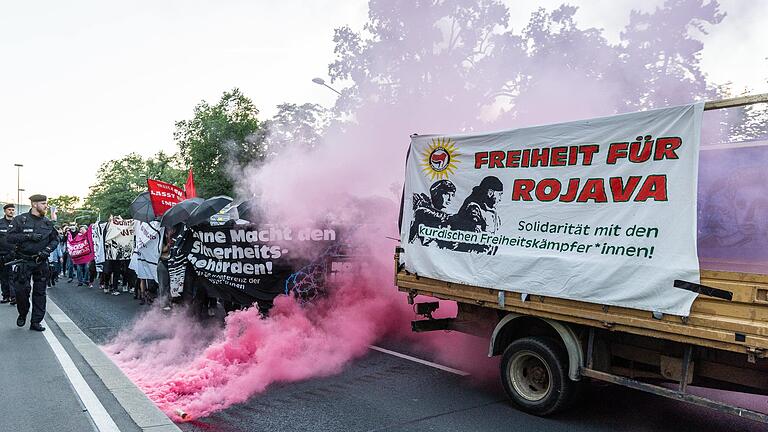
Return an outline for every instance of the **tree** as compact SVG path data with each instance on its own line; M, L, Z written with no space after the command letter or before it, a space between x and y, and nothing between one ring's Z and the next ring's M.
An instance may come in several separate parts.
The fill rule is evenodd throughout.
M621 34L622 43L620 47L622 72L635 75L639 70L644 72L637 79L627 83L628 94L635 95L635 101L626 101L630 108L648 107L655 108L690 102L697 97L717 98L717 88L708 82L707 78L701 70L699 62L703 43L695 37L696 33L707 34L709 26L720 23L726 15L719 12L719 5L716 1L690 0L667 0L662 6L649 13L634 11L630 12L630 22Z
M61 196L49 199L48 202L49 206L56 207L57 217L57 223L62 224L67 224L74 221L74 219L78 214L77 209L80 198L76 196L68 195L61 195Z
M357 33L346 27L336 29L334 36L336 59L328 68L332 82L352 80L353 86L344 93L339 106L345 114L354 114L359 123L368 127L387 119L401 120L404 116L403 107L408 107L407 119L425 129L434 130L444 124L452 124L455 131L471 127L480 116L480 107L493 102L493 96L508 81L520 75L525 51L519 36L498 33L497 29L507 27L509 16L507 8L498 0L442 0L420 1L397 0L387 2L374 0L369 3L369 21L365 27L365 33Z
M309 150L318 147L331 120L331 111L316 104L307 103L300 105L289 103L278 105L278 113L271 119L265 122L263 128L266 132L265 149L271 157L278 154L280 150L293 145L297 145Z
M765 139L768 135L768 107L762 104L744 107L736 114L738 121L733 122L729 132L729 140L734 141L742 141L760 139Z
M103 218L113 215L120 215L124 217L130 217L129 206L139 193L147 191L147 177L178 185L183 184L186 177L186 171L179 167L175 157L160 152L154 156L146 159L135 153L131 153L120 159L108 161L102 164L98 170L96 183L90 187L89 195L85 199L85 208L98 212Z
M264 137L261 123L257 118L258 111L252 101L236 88L231 91L225 92L218 103L211 105L205 101L200 102L194 109L193 119L176 122L174 136L184 163L194 170L197 191L200 196L207 197L218 195L232 195L233 189L232 177L233 173L253 162L263 160L265 155L263 143Z
M369 19L364 32L358 33L346 27L337 29L334 36L336 60L328 66L331 80L352 81L352 86L344 91L340 108L355 115L361 126L368 128L381 118L396 119L408 128L413 123L423 130L451 129L456 131L561 121L689 102L698 98L710 98L716 93L699 66L702 44L696 37L724 19L716 1L696 0L669 0L651 13L631 12L629 23L617 44L610 44L599 29L579 27L574 19L577 7L562 6L550 11L539 9L533 13L526 27L519 31L508 27L508 8L499 0L432 0L415 2L404 0L383 1L373 0L369 3ZM407 107L408 117L398 116L403 107Z
M76 196L70 195L62 195L57 197L48 199L49 206L54 206L61 210L67 211L71 211L77 208L80 198Z

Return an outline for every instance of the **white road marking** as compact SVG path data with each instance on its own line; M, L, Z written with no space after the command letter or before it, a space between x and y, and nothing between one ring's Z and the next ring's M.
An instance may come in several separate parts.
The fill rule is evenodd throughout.
M467 372L456 369L425 360L379 347L371 345L368 347L373 350L401 358L418 363L438 369L461 376L468 376L471 375Z
M51 329L47 329L43 334L65 372L66 375L99 432L120 432L116 424L82 376L69 355L54 334ZM43 325L48 327L44 320Z

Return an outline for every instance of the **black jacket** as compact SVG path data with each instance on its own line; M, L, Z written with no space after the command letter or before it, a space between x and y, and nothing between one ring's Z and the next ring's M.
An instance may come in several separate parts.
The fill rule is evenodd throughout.
M44 251L50 254L59 244L58 235L52 223L48 218L35 216L28 212L15 217L11 223L7 236L8 242L16 246L15 252L28 256L32 256ZM41 234L40 240L33 240L33 234Z
M6 255L12 252L14 247L12 244L8 243L7 237L7 233L11 225L11 221L7 220L4 216L0 216L0 256Z

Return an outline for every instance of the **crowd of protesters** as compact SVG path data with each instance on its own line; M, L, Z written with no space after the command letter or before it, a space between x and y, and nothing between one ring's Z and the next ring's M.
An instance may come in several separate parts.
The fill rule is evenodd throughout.
M129 266L130 255L113 253L105 251L106 258L101 263L97 263L93 231L94 225L84 225L66 224L55 226L58 238L58 245L48 256L49 277L47 279L47 288L56 287L59 282L64 280L68 283L76 283L78 287L86 287L100 290L105 294L117 296L123 294L131 295L143 305L154 303L158 297L162 298L164 310L170 310L172 305L170 300L169 279L167 263L170 253L171 235L162 236L157 278L145 279L139 278L135 270ZM14 293L10 290L3 289L2 303L16 304ZM13 205L6 205L5 212L12 218ZM11 285L4 282L3 287ZM111 246L106 244L105 250Z
M165 239L157 221L150 223L116 217L104 222L78 226L74 224L56 225L47 217L48 205L46 195L37 194L30 197L30 211L17 215L14 204L5 204L0 222L0 303L9 303L18 309L17 327L24 327L31 309L30 329L41 332L46 330L42 323L46 307L46 289L55 287L62 278L71 284L76 280L79 287L100 289L106 294L118 295L130 292L142 304L153 303L159 295L164 299L164 310L171 310L170 291L168 284L168 265L157 266L169 249L171 229Z
M162 264L168 260L171 239L169 235L163 236L161 253L159 257L157 282L154 278L139 278L136 272L130 265L130 253L122 253L110 250L111 245L106 241L104 245L105 260L97 264L92 230L99 225L82 226L68 225L57 228L61 240L56 252L49 257L51 276L49 283L53 287L60 278L66 279L68 283L76 282L78 286L99 289L105 294L117 296L123 294L131 295L143 305L154 303L158 297L162 298L164 310L170 310L171 306L167 266ZM73 249L73 245L87 244L91 247ZM111 219L107 224L112 223Z
M17 324L27 317L25 307L15 295L14 285L27 287L22 282L34 279L33 297L38 296L39 309L44 311L45 289L56 287L62 281L113 296L132 295L141 305L159 303L163 310L170 311L175 303L191 305L194 312L209 317L216 316L217 305L221 303L226 311L249 306L249 302L240 302L232 298L220 299L211 296L211 282L195 273L180 250L191 233L183 221L164 228L156 218L149 222L112 216L106 221L98 221L89 225L57 224L47 218L47 198L43 195L33 195L31 199L33 210L15 217L15 206L7 204L0 222L0 286L2 290L2 302L20 306L20 317ZM32 254L24 254L18 245L9 244L5 239L12 228L22 223L37 224L15 235L23 242L38 242L37 237L48 239L45 248ZM241 219L235 215L217 216L217 224L249 223ZM269 299L260 299L256 304L265 316L272 303ZM33 268L35 275L19 271L27 267ZM39 227L46 235L33 233ZM10 278L12 271L16 276Z

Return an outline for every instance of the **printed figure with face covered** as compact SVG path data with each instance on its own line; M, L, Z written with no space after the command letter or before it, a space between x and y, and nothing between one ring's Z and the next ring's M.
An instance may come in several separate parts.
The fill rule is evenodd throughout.
M413 201L414 219L410 227L409 239L409 243L414 242L417 236L424 246L431 244L434 239L424 238L418 235L419 227L421 225L433 228L445 227L450 216L445 210L455 195L456 189L453 183L448 180L439 180L430 187L430 195L422 194L414 194ZM446 245L441 242L437 242L438 246L445 247Z
M489 176L484 178L478 186L473 187L472 192L464 201L458 212L447 220L451 229L470 232L484 232L492 234L498 232L501 225L501 219L497 212L496 207L501 198L503 187L502 183L496 176ZM487 245L464 243L455 243L453 249L457 251L495 254L498 248Z

